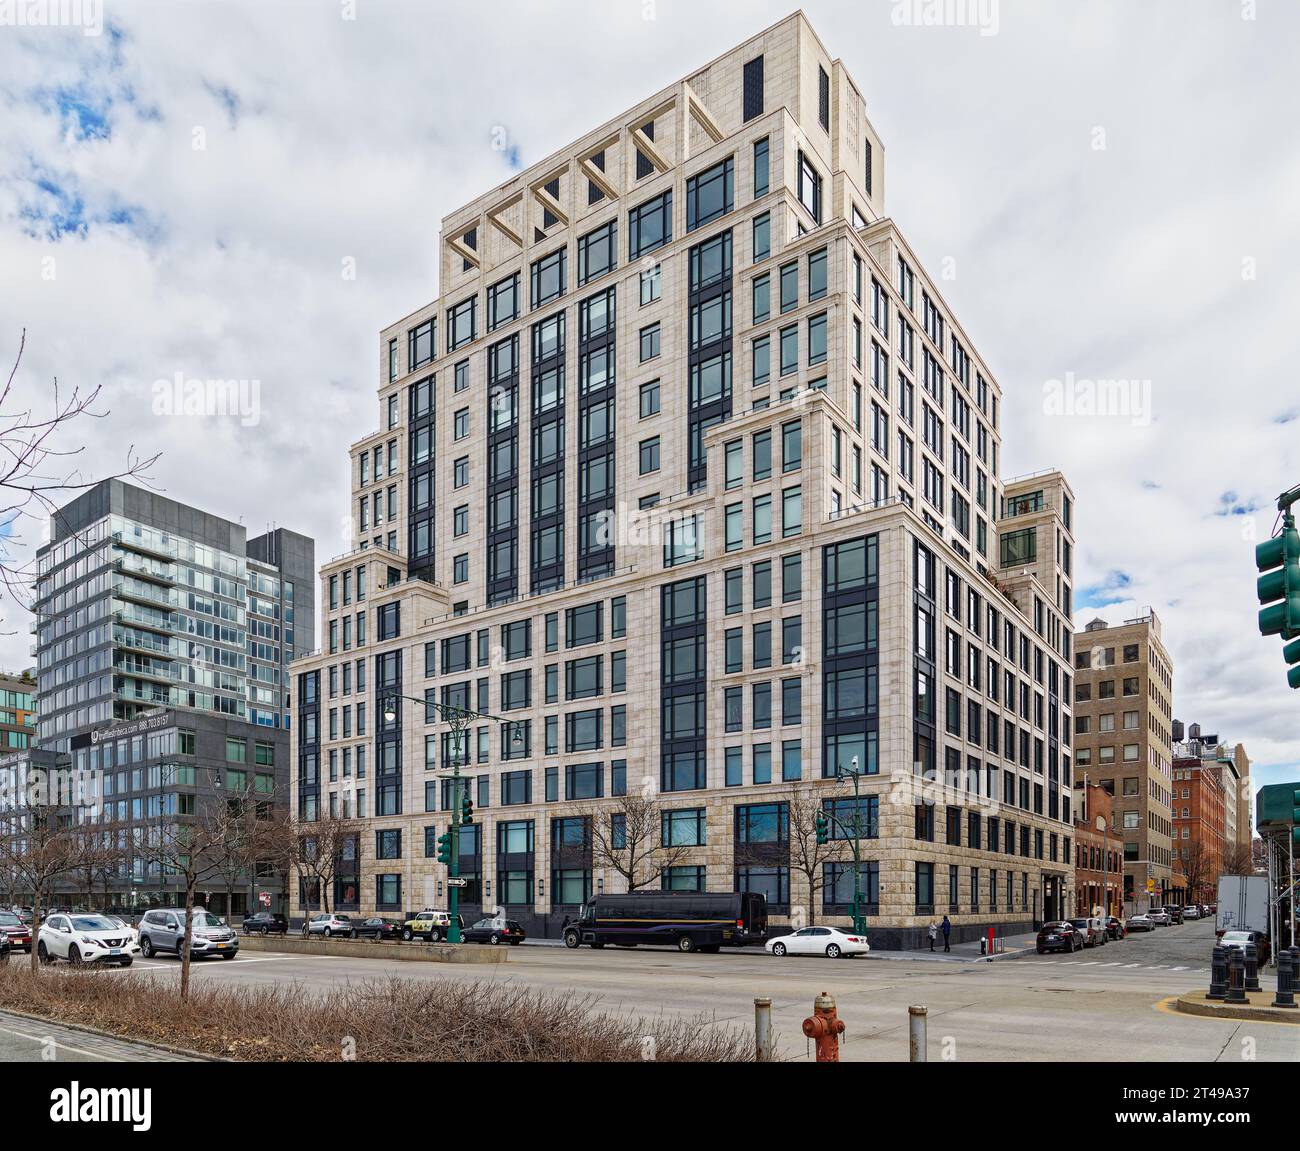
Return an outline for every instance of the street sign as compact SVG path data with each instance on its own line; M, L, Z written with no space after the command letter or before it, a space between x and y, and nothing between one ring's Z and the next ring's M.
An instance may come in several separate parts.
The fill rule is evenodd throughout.
M1155 881L1152 879L1147 879L1146 887L1148 894L1154 893L1155 889Z
M269 907L271 904L271 894L268 892L259 892L258 899L259 903L264 907Z
M448 878L447 883L449 887L465 887L467 884L467 879L460 877L453 878Z

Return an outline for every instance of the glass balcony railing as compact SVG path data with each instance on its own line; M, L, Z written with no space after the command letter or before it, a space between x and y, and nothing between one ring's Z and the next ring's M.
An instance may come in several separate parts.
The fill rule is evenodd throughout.
M127 628L115 628L113 632L113 642L115 646L134 651L145 652L157 657L172 659L180 656L179 643L175 638L164 638L148 632L137 632Z
M125 554L114 559L112 565L114 571L120 574L165 584L174 584L176 580L176 564L161 562L144 556L132 554Z
M120 531L113 534L113 541L115 545L146 555L161 557L167 560L175 559L178 554L177 541L170 537Z
M117 661L114 665L115 674L170 684L175 681L175 674L167 663L156 662L144 659L125 657Z
M129 577L114 582L113 593L118 598L170 610L179 607L179 594L176 589Z
M174 632L179 627L179 616L175 613L141 607L115 600L114 622L168 634Z
M128 679L115 679L114 694L120 700L152 706L177 706L180 697L177 689Z

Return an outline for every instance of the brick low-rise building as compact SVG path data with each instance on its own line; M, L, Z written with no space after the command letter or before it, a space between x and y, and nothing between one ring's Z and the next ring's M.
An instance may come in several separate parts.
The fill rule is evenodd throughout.
M1079 915L1101 914L1123 916L1123 880L1122 839L1115 823L1114 796L1098 784L1089 784L1076 792L1081 809L1075 821L1075 913Z

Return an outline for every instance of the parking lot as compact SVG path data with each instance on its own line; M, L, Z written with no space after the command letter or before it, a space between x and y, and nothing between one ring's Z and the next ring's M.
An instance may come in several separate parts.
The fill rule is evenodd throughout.
M1213 923L1201 922L1166 928L1071 955L1031 955L988 962L935 961L927 956L828 960L820 957L778 959L756 950L684 955L663 948L577 950L532 945L513 949L506 965L474 966L247 951L232 959L194 962L194 978L246 985L293 981L314 988L388 978L522 983L537 990L591 995L601 1009L637 1017L686 1016L703 1018L705 1024L752 1028L754 997L773 999L773 1025L787 1059L806 1057L800 1026L820 991L834 994L847 1028L846 1060L894 1060L907 1058L907 1006L920 1003L929 1007L931 1059L947 1052L957 1060L1239 1060L1247 1052L1260 1061L1300 1059L1300 1027L1194 1018L1173 1013L1164 1000L1207 983ZM172 957L137 961L130 970L105 970L105 979L177 978L180 963Z

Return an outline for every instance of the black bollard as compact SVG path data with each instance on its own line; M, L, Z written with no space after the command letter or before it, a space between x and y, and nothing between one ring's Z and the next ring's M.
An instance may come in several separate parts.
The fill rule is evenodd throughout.
M1245 978L1245 958L1241 949L1235 947L1230 949L1228 960L1229 979L1225 1002L1229 1004L1245 1004L1249 1002L1244 990Z
M1244 989L1248 992L1258 992L1262 990L1259 983L1258 972L1258 947L1254 944L1248 942L1245 946L1245 974Z
M1280 949L1277 958L1277 988L1272 1007L1291 1009L1297 1008L1294 996L1294 962L1292 950Z
M1221 945L1217 944L1213 947L1212 958L1210 989L1205 998L1212 1000L1222 1000L1226 997L1228 982L1228 970L1227 949Z

